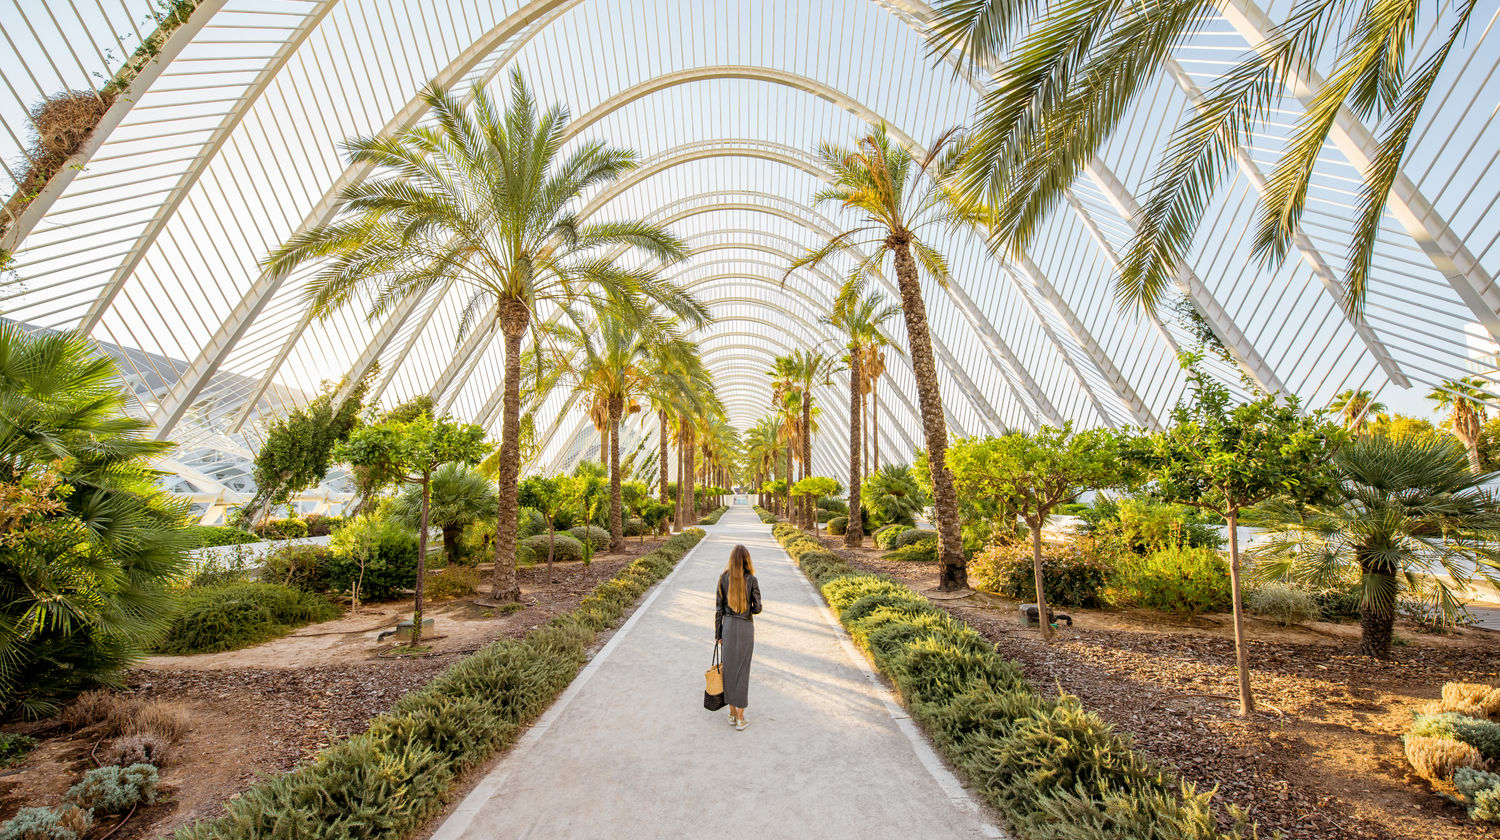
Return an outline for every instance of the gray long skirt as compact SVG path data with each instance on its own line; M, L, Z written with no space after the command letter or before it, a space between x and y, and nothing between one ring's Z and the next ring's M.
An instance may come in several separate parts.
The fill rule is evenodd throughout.
M744 708L748 706L748 681L754 645L754 621L729 615L724 617L722 629L722 657L725 700L728 705Z

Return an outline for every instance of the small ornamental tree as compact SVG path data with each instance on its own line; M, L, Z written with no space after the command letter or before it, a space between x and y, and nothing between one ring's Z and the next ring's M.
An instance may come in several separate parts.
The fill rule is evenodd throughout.
M430 512L432 474L443 464L452 462L471 465L481 460L492 448L484 440L484 429L478 425L457 423L447 418L435 419L422 414L409 422L389 421L357 430L338 451L339 456L356 469L365 465L358 459L368 459L379 467L397 469L401 481L419 485L422 491L418 533L418 559L411 647L417 647L420 642L424 603L425 571Z
M840 492L840 485L835 479L824 476L812 476L799 480L792 488L793 495L803 498L809 510L815 510L817 500L826 497L836 495ZM817 518L815 514L808 517L814 533L818 532Z
M1184 353L1182 360L1193 392L1192 403L1180 403L1172 410L1170 428L1143 438L1138 458L1150 478L1153 497L1218 513L1227 521L1237 666L1242 716L1254 712L1243 624L1240 555L1237 534L1239 515L1245 508L1273 499L1296 501L1316 499L1326 495L1335 479L1329 462L1346 437L1341 428L1317 415L1303 415L1294 396L1280 402L1271 394L1247 403L1233 404L1228 390L1197 367L1198 356Z
M547 523L548 531L547 584L553 584L553 568L555 548L555 521L560 509L566 504L560 479L541 476L531 476L521 481L518 490L518 504L524 507L530 507L541 513Z
M368 375L357 383L343 402L335 404L342 387L325 382L318 396L306 405L294 409L271 424L254 462L256 492L243 511L246 524L253 524L273 508L287 504L291 496L316 485L324 479L332 462L335 447L347 439L360 422L359 417L369 380Z
M971 495L1000 499L1024 521L1031 534L1035 594L1042 637L1047 642L1053 637L1044 587L1041 533L1054 508L1083 491L1118 485L1128 480L1121 459L1122 439L1120 433L1102 428L1075 433L1069 424L1060 429L1044 426L1034 434L1015 432L1000 437L957 441L947 453L960 496Z

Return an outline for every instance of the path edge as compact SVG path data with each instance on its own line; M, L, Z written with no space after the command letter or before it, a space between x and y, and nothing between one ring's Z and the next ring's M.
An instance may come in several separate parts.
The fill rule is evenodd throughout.
M488 802L499 796L519 760L524 758L546 734L552 724L566 709L603 663L670 582L688 563L713 534L707 530L713 526L694 526L703 528L707 533L674 567L668 575L654 584L650 592L636 606L627 621L613 632L606 643L575 677L562 694L522 736L499 762L507 767L498 766L484 775L427 840L459 840L468 830L479 813Z

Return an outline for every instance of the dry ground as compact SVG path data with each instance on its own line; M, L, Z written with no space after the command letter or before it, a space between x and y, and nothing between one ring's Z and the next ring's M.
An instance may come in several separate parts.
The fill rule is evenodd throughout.
M161 776L167 801L136 814L111 840L162 836L189 822L219 814L223 803L250 787L259 776L287 771L335 738L365 730L368 722L410 691L420 688L453 662L503 636L519 637L556 615L573 609L595 586L662 542L630 540L626 553L596 555L591 564L556 563L553 584L547 585L545 564L518 569L524 609L502 614L475 605L466 598L432 604L426 613L435 619L435 636L425 639L432 651L422 656L392 656L392 642L376 643L376 635L410 613L409 601L368 605L337 620L304 627L287 636L241 651L176 657L152 657L127 675L128 692L143 699L164 698L184 705L191 714L193 725ZM0 822L10 818L20 807L57 804L69 785L97 763L91 755L99 739L87 730L69 735L53 720L5 728L29 733L43 740L19 767L0 771ZM90 836L102 836L113 823L105 823Z
M1018 624L1015 603L983 592L964 599L935 601L991 639L1001 653L1018 661L1034 685L1044 692L1066 691L1134 738L1143 750L1173 765L1200 789L1218 786L1221 800L1247 809L1265 838L1280 829L1289 840L1466 840L1500 837L1500 829L1479 826L1410 772L1399 741L1417 704L1436 698L1444 681L1500 682L1500 632L1475 629L1434 636L1409 625L1397 626L1400 640L1390 663L1355 655L1358 624L1317 624L1286 629L1252 619L1249 628L1253 688L1262 710L1248 719L1238 716L1232 625L1227 614L1178 621L1155 614L1070 610L1075 626L1063 628L1050 645ZM890 575L923 592L938 585L935 565L881 560L877 549L845 551L840 538L824 538L825 545L864 569Z

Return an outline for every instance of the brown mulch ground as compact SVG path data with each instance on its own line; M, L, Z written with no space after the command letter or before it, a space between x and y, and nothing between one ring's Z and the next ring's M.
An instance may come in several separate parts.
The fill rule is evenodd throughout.
M1218 786L1220 801L1247 809L1265 838L1280 830L1288 840L1466 840L1500 837L1500 829L1478 825L1409 771L1400 742L1415 706L1436 697L1444 681L1500 682L1500 632L1466 629L1442 636L1421 633L1415 626L1397 626L1401 643L1388 663L1356 655L1358 626L1317 623L1309 628L1285 629L1257 621L1249 625L1252 686L1261 709L1248 719L1239 717L1232 626L1227 615L1179 621L1154 616L1071 609L1076 626L1062 629L1050 645L1017 623L1015 603L983 592L965 599L933 602L963 619L996 644L997 651L1017 661L1036 687L1045 692L1066 691L1134 738L1144 751L1178 768L1184 778L1203 789ZM922 592L937 586L937 572L932 565L881 560L877 550L846 551L838 538L824 538L824 544L860 568L889 575Z
M553 616L573 609L594 587L663 541L631 541L625 553L598 555L588 567L580 563L555 564L554 583L548 586L544 564L518 569L525 609L501 615L460 599L433 606L428 613L439 617L430 655L390 657L391 643L376 644L371 628L397 613L409 613L410 604L375 605L333 622L306 627L290 635L243 651L180 657L154 657L128 674L128 692L144 699L165 698L186 707L194 723L161 775L166 802L139 812L111 840L162 836L189 822L218 815L224 802L248 789L260 776L284 772L339 737L363 731L371 720L408 693L423 686L452 663L500 637L520 637ZM68 735L53 720L10 727L43 740L16 769L0 770L0 822L10 818L20 807L57 804L68 787L96 763L89 754L98 739L87 730ZM101 836L114 822L105 822L90 835ZM362 631L334 629L355 624Z

